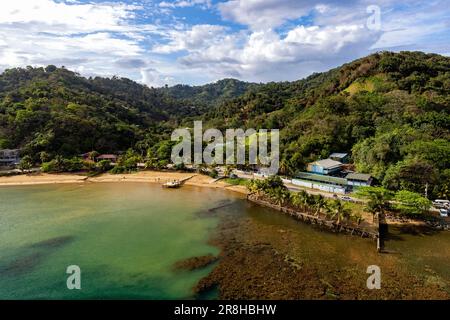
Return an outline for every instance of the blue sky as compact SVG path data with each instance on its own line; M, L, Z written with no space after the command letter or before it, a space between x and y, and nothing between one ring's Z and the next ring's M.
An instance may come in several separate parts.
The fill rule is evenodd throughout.
M2 2L0 14L0 71L12 67L26 66L63 65L86 76L123 76L151 86L173 85L178 83L201 84L228 77L257 82L296 80L315 72L325 71L344 63L379 50L417 50L450 55L450 11L447 0L418 1L370 0L334 0L330 1L308 0L124 0L120 1L86 0L14 0Z

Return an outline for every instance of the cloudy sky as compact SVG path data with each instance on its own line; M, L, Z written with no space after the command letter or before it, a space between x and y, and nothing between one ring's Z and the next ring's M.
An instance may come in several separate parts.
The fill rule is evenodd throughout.
M450 8L448 0L307 0L120 0L1 0L0 15L0 70L21 66L63 65L84 75L122 76L153 86L172 85L177 83L202 84L227 77L250 81L261 82L300 79L314 72L323 71L378 50L418 50L450 55Z

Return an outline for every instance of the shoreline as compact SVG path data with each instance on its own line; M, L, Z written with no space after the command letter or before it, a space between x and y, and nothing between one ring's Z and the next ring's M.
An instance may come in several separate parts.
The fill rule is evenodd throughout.
M113 174L105 173L94 177L90 177L78 174L65 173L59 174L49 174L45 173L0 177L0 187L17 186L30 186L37 185L60 184L95 183L107 183L124 182L162 184L169 181L176 180L181 180L188 179L183 185L191 186L213 188L218 188L235 192L245 195L249 194L247 188L243 186L237 186L229 184L221 180L217 181L211 177L195 173L156 171L139 171L141 172L122 174Z
M157 171L150 170L131 173L121 174L116 174L104 173L100 175L92 177L75 173L63 173L51 174L47 173L29 174L10 176L4 176L0 177L0 187L26 186L56 184L102 183L128 183L149 183L162 185L163 183L174 180L185 180L184 185L189 186L221 189L231 191L246 196L250 194L246 187L238 185L232 185L227 183L222 180L217 180L208 176L196 173L169 171ZM412 219L405 219L405 221L400 221L387 217L387 221L389 225L402 226L427 226L426 221L419 221ZM365 215L366 220L371 221L369 215Z

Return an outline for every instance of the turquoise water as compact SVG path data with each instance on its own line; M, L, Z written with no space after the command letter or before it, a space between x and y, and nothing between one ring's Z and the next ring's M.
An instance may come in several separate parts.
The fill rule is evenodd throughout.
M193 285L209 272L210 268L194 272L174 271L173 264L180 259L218 253L218 249L208 245L208 238L218 222L216 218L201 213L230 199L228 192L209 190L205 193L200 188L183 188L182 193L175 190L165 190L158 186L142 184L104 184L28 186L0 188L0 299L55 299L130 298L163 299L191 298ZM78 265L81 269L81 290L68 290L66 286L66 268L70 265Z
M209 244L209 240L216 232L220 216L226 214L237 223L248 226L235 235L245 244L267 242L285 254L316 268L324 278L343 277L343 269L364 287L367 266L374 264L381 266L387 290L395 289L401 279L410 279L398 276L414 274L425 281L423 285L438 285L450 291L450 232L419 233L393 228L387 247L391 254L376 254L374 241L321 231L309 225L298 222L276 211L249 204L238 195L222 190L186 186L179 190L163 189L158 185L139 183L85 183L85 184L0 187L0 299L193 299L192 288L215 266L193 271L174 270L176 261L196 256L219 253L217 248ZM68 290L66 268L74 264L81 268L81 290ZM215 298L214 292L201 298ZM211 213L210 208L221 208Z

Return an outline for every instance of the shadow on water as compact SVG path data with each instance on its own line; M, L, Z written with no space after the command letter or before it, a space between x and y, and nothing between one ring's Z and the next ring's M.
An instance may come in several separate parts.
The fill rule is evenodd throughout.
M70 243L74 240L74 236L62 236L53 238L32 244L21 249L19 254L5 259L0 260L0 276L7 276L14 277L26 274L32 271L40 264L51 254L56 250Z
M385 235L385 238L384 238L386 242L391 241L405 241L405 239L401 236L398 234L396 234L389 232Z
M401 234L407 234L417 236L422 236L424 235L431 236L439 233L441 231L433 229L427 226L407 225L403 225L398 227L398 232Z
M214 217L223 212L224 210L228 212L228 211L232 211L237 202L236 201L226 200L221 200L216 203L215 202L211 208L210 208L199 211L195 215L202 218L205 217Z
M403 242L408 241L409 236L417 237L432 236L439 234L441 232L438 230L436 230L427 226L417 225L398 225L389 227L390 231L386 234L385 239L386 245L390 242ZM385 249L381 252L391 254L399 254L399 252Z
M57 237L38 242L30 245L29 248L35 248L50 249L55 248L55 249L63 246L66 245L74 240L74 236L59 236L61 237Z
M175 294L168 288L160 285L167 280L163 277L153 276L145 272L124 273L117 269L113 269L108 265L97 265L99 266L89 268L85 273L83 280L85 288L83 290L61 291L61 287L59 283L53 283L54 292L57 292L57 296L51 298L64 299L103 300L122 300L163 299L175 299L190 300L194 299L194 294L184 295L179 295Z
M5 262L0 260L0 275L9 277L9 276L13 277L22 275L27 273L31 271L39 265L45 258L45 254L41 252L34 252L21 256L17 258L12 261Z
M213 300L218 299L219 295L219 285L217 284L212 285L212 286L205 290L203 290L195 296L195 299L198 300Z
M389 225L389 231L386 236L385 241L406 241L405 236L432 236L440 233L441 231L432 228L428 226L418 225Z
M223 200L225 201L221 201L214 207L207 210L210 212L212 212L217 210L223 208L230 206L233 204L233 201Z

